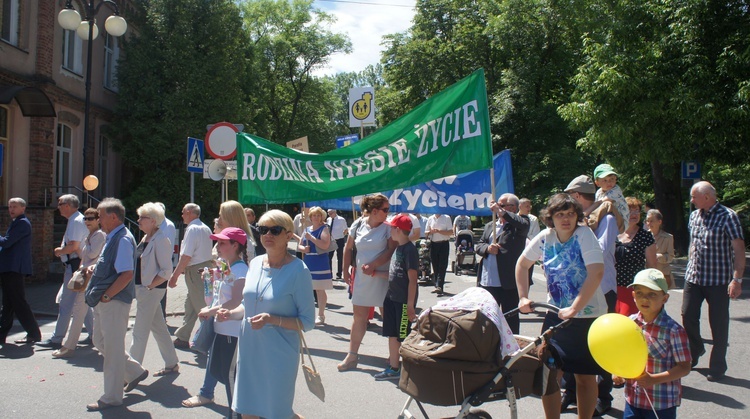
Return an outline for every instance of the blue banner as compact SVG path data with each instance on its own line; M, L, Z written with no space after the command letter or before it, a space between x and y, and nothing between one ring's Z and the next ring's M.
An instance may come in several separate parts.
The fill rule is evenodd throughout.
M472 172L446 177L412 187L383 192L389 199L391 212L404 212L428 214L467 215L484 216L491 215L487 203L491 197L490 170L480 170ZM496 198L505 193L514 193L514 186L510 154L510 150L504 150L493 157L496 194ZM306 202L306 206L319 206L325 209L333 209L345 211L352 211L352 199L356 209L360 212L359 203L362 196L356 196L351 199L336 199Z

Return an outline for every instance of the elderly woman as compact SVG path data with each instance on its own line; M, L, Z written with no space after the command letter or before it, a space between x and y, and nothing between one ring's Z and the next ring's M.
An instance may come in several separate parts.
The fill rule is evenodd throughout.
M350 337L349 351L342 363L336 365L339 371L346 371L357 367L358 359L358 351L366 331L370 307L382 307L388 287L387 275L391 256L399 244L390 238L390 227L385 222L390 208L388 198L381 194L367 196L363 198L360 205L364 215L350 226L350 234L344 249L343 263L344 273L344 280L348 285L351 281L349 269L352 264L352 250L356 247L356 267L355 284L352 297L353 311L353 320Z
M519 296L519 307L522 312L531 312L528 290L529 269L537 259L542 261L547 282L549 302L560 308L559 313L548 312L543 323L542 332L566 319L572 319L569 325L551 337L550 342L562 360L562 370L574 374L576 383L578 414L579 418L590 418L594 414L597 398L597 375L605 373L594 360L586 343L589 328L597 317L607 312L607 303L599 286L604 272L603 251L590 227L579 225L583 220L582 206L568 194L556 194L551 197L547 207L539 216L549 228L539 233L528 245L517 262L515 271ZM558 390L542 397L546 417L560 417L561 396Z
M318 305L318 315L315 320L315 325L321 325L325 324L325 310L327 302L327 297L326 290L333 289L332 277L332 273L328 254L325 250L329 247L331 238L329 227L325 222L326 214L322 208L318 207L312 207L309 212L309 218L311 222L311 226L306 227L301 243L298 246L298 250L304 254L304 261L311 273L313 282L313 289L316 293Z
M618 236L616 247L617 295L616 312L627 316L639 312L633 297L632 290L628 286L632 284L636 274L646 268L656 268L656 248L653 235L644 229L640 220L642 202L636 198L627 196L626 201L630 211L627 229Z
M94 208L89 208L84 213L83 220L89 232L88 236L81 244L80 250L81 260L81 267L85 268L95 264L104 245L106 238L106 234L100 229L98 211ZM65 358L73 356L78 343L85 317L91 309L85 302L85 296L83 290L77 294L74 303L72 313L72 322L65 341L62 347L51 354L55 358Z
M172 271L172 248L169 239L159 227L165 217L163 207L150 201L137 209L139 228L146 234L135 249L136 259L135 276L137 311L132 333L132 342L129 352L131 357L141 363L143 362L149 334L152 333L166 366L153 374L153 376L161 376L179 373L179 361L161 307L160 302L166 292L167 283Z
M650 209L646 215L645 225L651 233L655 241L656 249L656 258L657 264L656 268L660 270L664 275L670 289L675 287L674 279L672 275L670 263L674 260L674 236L661 229L663 221L663 217L660 211L656 209Z
M244 418L285 418L300 417L293 412L296 376L300 368L300 344L299 331L313 329L315 311L313 299L311 274L303 262L287 253L287 246L293 235L293 221L287 214L278 210L270 210L259 219L258 226L261 242L268 253L253 259L250 263L243 293L243 305L231 310L222 309L217 312L217 319L244 319L239 336L237 369L232 408Z

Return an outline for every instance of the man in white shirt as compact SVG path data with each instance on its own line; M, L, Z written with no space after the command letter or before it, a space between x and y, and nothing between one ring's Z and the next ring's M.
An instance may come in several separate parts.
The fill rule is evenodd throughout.
M426 226L426 238L431 241L430 248L430 253L435 284L435 290L432 292L442 296L444 284L450 253L449 240L453 233L453 225L448 215L434 214L428 219Z
M79 268L81 261L79 253L80 243L88 237L89 232L83 220L83 216L79 210L80 201L76 195L67 194L61 196L58 200L58 209L61 215L68 220L65 232L60 247L54 248L54 255L60 258L65 268L62 286L57 295L57 300L59 304L59 312L55 329L51 338L36 344L37 346L56 349L60 348L69 327L72 316L72 312L77 293L66 286L75 271ZM89 335L88 339L81 341L90 345L93 325L93 311L88 308L84 323Z
M200 310L206 305L204 297L203 281L201 277L202 268L210 267L213 263L211 251L212 247L211 229L200 220L201 209L197 204L187 203L182 210L182 218L187 225L180 249L180 256L178 264L171 276L168 286L172 288L176 287L180 275L184 272L188 293L185 303L185 313L182 326L175 331L174 347L188 348L191 335Z
M540 225L537 217L532 214L531 213L532 206L531 201L527 198L521 198L519 201L519 209L518 214L528 216L530 223L530 227L527 236L529 240L533 239L540 231Z
M459 231L464 230L471 230L471 218L463 214L456 217L453 222L453 232L454 236L457 236Z
M331 231L331 238L336 241L337 246L337 250L334 252L329 252L329 262L332 269L333 267L332 260L335 252L337 258L337 271L336 278L341 280L342 276L343 249L346 242L346 237L348 233L348 226L346 221L343 217L338 215L336 209L329 209L328 214L329 216L326 221Z
M410 219L413 227L409 236L409 240L412 242L415 242L421 238L419 237L423 237L423 233L419 222L419 218L418 214L402 213L407 215Z

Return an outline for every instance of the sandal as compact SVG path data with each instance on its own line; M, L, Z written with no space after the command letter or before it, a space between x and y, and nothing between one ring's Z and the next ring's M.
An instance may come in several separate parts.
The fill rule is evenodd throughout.
M349 353L347 354L354 355L353 359L352 359L348 362L342 362L337 365L337 368L339 372L343 372L351 370L356 368L358 363L358 354L353 352L347 352Z
M153 375L153 377L159 377L179 373L179 364L175 364L174 366L170 367L166 367L160 370L156 371Z
M213 399L206 398L200 395L196 395L182 401L182 406L190 408L202 406L213 403Z

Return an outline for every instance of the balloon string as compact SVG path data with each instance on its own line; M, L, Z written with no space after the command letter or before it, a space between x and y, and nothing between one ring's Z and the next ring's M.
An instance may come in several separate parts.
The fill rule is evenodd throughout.
M659 417L650 398L649 397L645 387L641 386L640 386L643 391L644 394L656 418L657 419L659 419Z

